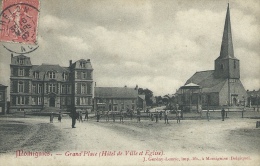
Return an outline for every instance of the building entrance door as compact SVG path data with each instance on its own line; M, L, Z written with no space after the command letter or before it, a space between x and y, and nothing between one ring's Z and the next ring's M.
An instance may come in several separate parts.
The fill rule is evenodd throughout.
M50 97L49 106L51 107L55 107L55 98L54 97Z
M233 106L235 106L237 105L237 100L234 96L233 100L233 104L232 102Z

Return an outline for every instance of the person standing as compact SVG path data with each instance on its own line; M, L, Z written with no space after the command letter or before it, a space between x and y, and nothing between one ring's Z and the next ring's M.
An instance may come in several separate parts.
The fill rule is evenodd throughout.
M50 123L53 123L53 120L54 116L53 111L50 115Z
M59 112L58 119L59 122L61 122L62 116L61 112Z
M181 115L181 111L177 110L177 114L176 112L177 116L177 123L180 123Z
M88 111L87 109L85 113L85 117L84 121L87 119L88 122Z
M222 121L224 121L225 115L225 109L223 107L221 111Z
M156 124L158 121L158 111L156 111L155 116Z
M107 111L106 114L106 121L109 121L109 111Z
M112 114L113 122L115 122L115 114L112 110Z
M100 113L98 109L97 114L97 122L99 122L100 117Z
M82 111L79 112L79 118L78 116L79 123L82 122L83 122L82 117Z
M165 124L168 124L168 111L166 110L165 109L164 114Z
M124 123L123 122L123 110L121 110L120 113L120 122Z
M162 118L162 112L161 110L159 115L160 121Z
M72 128L77 128L75 127L77 116L76 107L74 107L72 111L72 117L71 115L72 119Z
M141 114L139 109L138 111L137 109L137 122L140 122L140 114Z
M208 122L210 119L210 113L208 109L207 111L207 116Z

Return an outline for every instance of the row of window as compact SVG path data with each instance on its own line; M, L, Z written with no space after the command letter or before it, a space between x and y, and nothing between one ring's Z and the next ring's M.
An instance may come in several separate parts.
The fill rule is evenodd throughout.
M55 72L51 71L52 72L48 72L47 75L50 79L55 79L56 77L56 76ZM19 68L18 71L18 76L25 76L25 69L23 68ZM68 73L64 73L62 74L63 80L68 80L69 76L69 74ZM33 71L33 78L38 79L39 79L39 72L35 71L34 73Z
M93 72L89 71L77 71L75 77L77 79L92 79L92 74L91 73Z
M91 94L91 84L85 84L83 83L79 86L81 86L80 89L80 91L78 91L78 94Z
M33 84L32 87L32 93L39 93L37 94L43 93L43 85L41 84ZM61 85L61 89L60 93L63 94L71 94L71 85ZM48 92L50 92L57 93L57 87L56 89L57 85L55 84L49 84L48 87ZM24 87L25 85L23 81L19 81L18 84L18 92L24 92L25 88Z
M79 79L90 79L92 78L90 70L89 72L83 71L78 71L76 75L76 78ZM52 71L51 71L47 73L47 77L50 79L56 79L56 73ZM18 71L18 76L25 76L25 69L23 68L19 68ZM62 77L64 81L69 80L69 73L64 73L63 72ZM33 72L33 78L38 79L39 79L40 74L38 73L40 72L37 71ZM46 75L43 76L46 77Z

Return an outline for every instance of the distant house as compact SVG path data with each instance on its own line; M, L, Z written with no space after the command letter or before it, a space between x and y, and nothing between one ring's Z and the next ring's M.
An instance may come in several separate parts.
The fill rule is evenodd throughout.
M7 111L7 87L9 87L1 84L0 85L0 114L5 114Z
M238 105L246 99L247 95L246 91L240 79L240 63L238 59L234 55L232 39L231 27L229 7L228 5L226 16L224 29L220 53L219 57L215 61L215 70L210 70L197 72L190 78L186 82L184 86L177 91L178 97L177 101L182 105L199 105L206 106L204 105L217 106L221 106L225 105L234 106Z
M146 104L145 95L138 95L138 107L137 105L138 109L145 110L146 110Z
M258 105L259 107L260 103L260 88L257 92L256 90L251 91L247 90L247 95L248 99L247 97L248 106L254 106L252 105L257 106Z
M137 108L138 98L138 91L132 88L122 87L95 87L94 90L94 110L97 111L97 110L104 111L119 111L124 110L122 111L134 110L134 112Z

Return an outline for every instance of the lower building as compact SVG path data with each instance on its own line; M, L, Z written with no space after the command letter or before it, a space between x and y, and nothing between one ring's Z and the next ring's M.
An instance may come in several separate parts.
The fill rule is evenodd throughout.
M137 107L138 97L138 91L133 88L121 87L95 87L94 90L94 110L97 111L126 111L131 110L136 111Z

